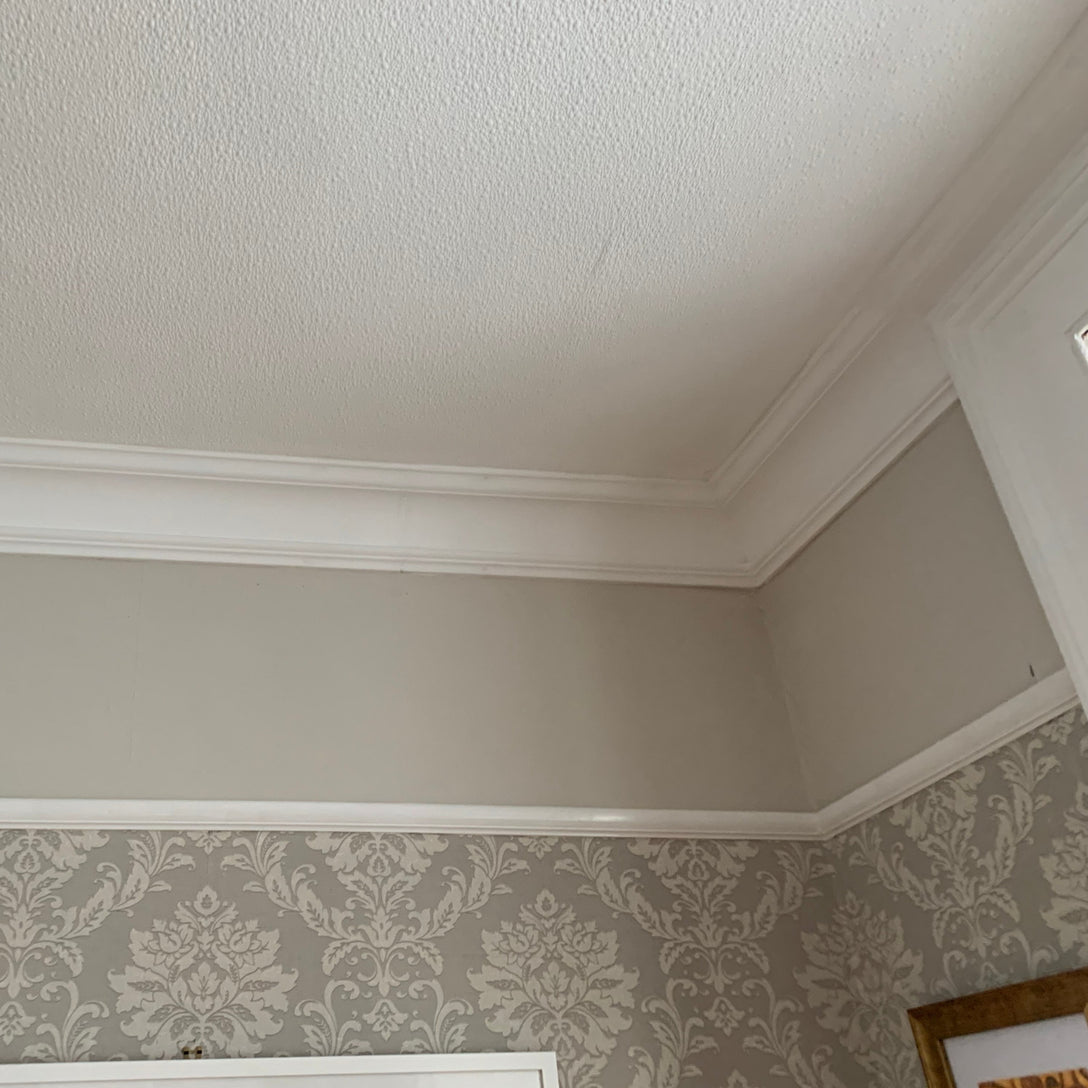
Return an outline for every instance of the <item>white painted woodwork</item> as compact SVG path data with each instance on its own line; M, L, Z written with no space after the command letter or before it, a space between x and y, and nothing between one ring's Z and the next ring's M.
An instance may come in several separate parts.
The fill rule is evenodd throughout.
M716 481L611 477L335 461L0 438L0 552L556 578L748 588L761 584L790 559L955 401L941 360L925 329L916 323L877 340L868 354L839 358L833 393L806 387L812 403L785 402L771 429L754 434L746 450L758 466Z
M279 1088L559 1088L554 1053L489 1053L474 1054L302 1057L149 1061L113 1061L0 1065L0 1084L9 1088L79 1088L88 1085L125 1085L131 1088Z
M982 452L1081 698L1088 696L1088 368L1076 338L1088 322L1088 138L994 241L989 251L935 316L935 327L947 346L950 369Z

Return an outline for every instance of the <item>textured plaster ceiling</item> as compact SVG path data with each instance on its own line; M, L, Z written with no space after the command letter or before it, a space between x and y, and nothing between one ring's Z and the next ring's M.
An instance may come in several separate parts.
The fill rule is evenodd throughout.
M398 4L239 0L7 0L0 9L0 434L397 461L653 475L701 476L726 456L848 306L851 290L884 258L941 191L1086 7L1082 0L732 0L719 3L456 0Z

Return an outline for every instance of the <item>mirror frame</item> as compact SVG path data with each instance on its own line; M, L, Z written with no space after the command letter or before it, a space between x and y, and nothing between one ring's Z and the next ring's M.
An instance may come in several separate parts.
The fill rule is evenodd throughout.
M1062 973L934 1003L907 1010L928 1088L957 1088L944 1045L946 1039L992 1030L1012 1027L1085 1012L1088 1004L1088 966Z

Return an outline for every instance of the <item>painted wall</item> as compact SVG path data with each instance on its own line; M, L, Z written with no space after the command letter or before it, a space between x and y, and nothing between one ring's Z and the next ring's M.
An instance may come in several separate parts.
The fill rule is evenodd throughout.
M131 797L460 802L770 810L808 807L762 616L750 593L568 582L4 556L0 560L0 655L5 716L19 730L19 742L0 763L0 796Z
M1088 721L1078 708L822 846L816 844L272 833L0 832L0 1061L165 1057L198 1040L214 1055L359 1053L446 1049L557 1049L565 1088L773 1088L923 1088L904 1009L929 1000L1088 963Z
M943 416L933 429L758 594L774 644L782 684L794 717L800 754L815 805L827 804L990 710L1062 667L1062 659L963 414L958 407Z
M0 556L0 643L6 709L20 725L19 749L0 764L0 793L16 796L375 800L795 811L827 803L980 716L1061 666L1059 654L962 414L955 409L776 578L758 593L569 582Z

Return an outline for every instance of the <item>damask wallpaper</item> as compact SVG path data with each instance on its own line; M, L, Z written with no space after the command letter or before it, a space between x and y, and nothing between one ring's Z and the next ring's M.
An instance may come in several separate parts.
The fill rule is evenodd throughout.
M831 915L802 935L803 963L796 977L818 1019L867 1074L848 1083L921 1088L924 1084L903 1010L911 1006L1088 964L1088 726L1083 711L1077 708L831 841L828 850L835 867L837 888Z
M183 1046L201 1042L208 1054L234 1056L496 1049L556 1049L566 1088L696 1088L921 1086L904 1009L921 1001L1088 962L1088 723L1075 710L827 844L350 834L0 831L0 1061L176 1057Z

